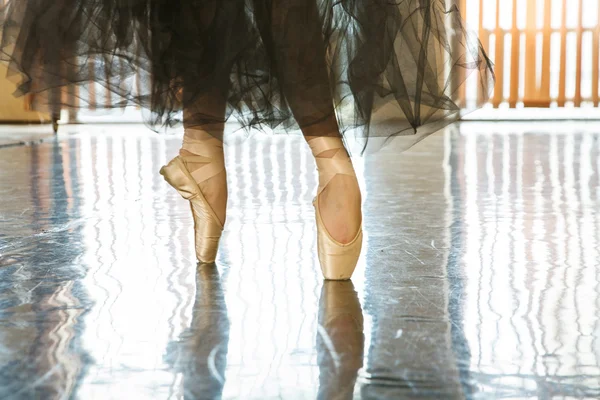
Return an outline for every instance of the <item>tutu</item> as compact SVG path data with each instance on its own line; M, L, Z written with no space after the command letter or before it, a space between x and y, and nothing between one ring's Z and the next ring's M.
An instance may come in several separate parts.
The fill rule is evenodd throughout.
M16 96L29 94L34 108L41 111L69 108L99 109L138 106L144 110L148 124L156 129L182 122L182 109L195 110L187 113L186 119L200 125L235 119L244 127L284 132L313 124L335 115L342 133L359 137L407 135L433 131L458 118L467 105L460 94L468 83L477 88L479 104L486 101L493 83L492 65L478 39L465 29L458 9L441 0L52 0L7 0L0 11L0 60L8 64L8 77L17 84ZM210 115L194 105L221 96L226 105L223 115Z

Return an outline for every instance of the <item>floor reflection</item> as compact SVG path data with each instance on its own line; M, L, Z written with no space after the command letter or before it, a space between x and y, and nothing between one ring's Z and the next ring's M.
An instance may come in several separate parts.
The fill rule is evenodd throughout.
M352 282L340 282L328 281L323 283L319 304L319 324L317 328L317 348L319 372L319 382L318 399L353 399L358 370L363 366L364 344L364 326L362 311L359 299Z
M191 325L181 336L180 340L172 344L167 354L167 360L174 370L182 375L182 390L177 393L185 399L198 399L202 398L221 399L225 382L225 372L227 364L227 356L229 340L229 322L224 295L218 270L216 264L198 264L196 274L196 297L193 308Z
M3 169L2 192L0 251L0 327L0 398L59 398L66 393L73 393L84 373L88 353L80 347L80 333L84 329L82 318L88 301L77 278L81 276L81 271L76 264L83 250L80 246L70 246L79 234L77 226L68 226L73 204L63 201L67 190L73 189L65 178L65 167L61 161L63 146L56 142L44 146L32 146L18 152L24 159L20 169ZM20 188L21 179L32 183ZM18 150L6 148L5 153Z
M256 138L227 148L231 192L227 225L216 267L195 265L191 222L186 204L155 173L177 150L180 138L150 134L140 127L65 127L59 140L0 149L0 398L204 399L333 398L600 398L600 289L599 278L600 132L592 125L537 125L469 124L432 136L398 158L392 146L357 161L365 200L365 248L352 283L322 283L316 257L314 217L311 202L317 182L311 155L299 137Z
M600 291L598 270L599 226L600 148L597 134L575 131L545 133L513 134L501 130L478 134L455 134L450 141L456 155L450 186L455 189L452 204L459 214L454 221L464 221L453 237L462 236L461 242L453 245L457 262L454 283L461 286L465 296L460 299L462 309L458 315L470 352L458 352L460 360L472 371L471 380L480 392L491 392L498 396L526 395L541 398L558 396L597 397L600 393L598 347Z

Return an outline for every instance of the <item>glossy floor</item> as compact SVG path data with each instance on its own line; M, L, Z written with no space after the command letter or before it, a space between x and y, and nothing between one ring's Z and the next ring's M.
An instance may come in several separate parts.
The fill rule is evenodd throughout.
M365 243L361 260L352 282L322 282L316 256L314 216L311 201L317 184L313 160L300 137L255 138L226 147L230 186L228 221L216 267L195 265L191 218L187 204L156 173L177 151L181 137L156 135L136 126L63 127L57 140L0 148L0 399L185 399L436 398L599 398L600 392L600 126L596 124L467 124L433 135L398 157L393 143L377 153L356 160L364 193Z

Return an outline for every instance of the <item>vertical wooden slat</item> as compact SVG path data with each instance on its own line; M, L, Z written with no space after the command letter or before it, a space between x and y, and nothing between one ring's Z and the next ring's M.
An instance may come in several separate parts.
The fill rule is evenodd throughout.
M458 98L458 105L462 107L466 106L466 86L464 83L466 76L466 71L463 69L461 69L458 77L456 77L457 81L458 89L458 93L456 94ZM457 5L459 9L462 19L466 24L466 17L467 19L466 10L466 0L457 0Z
M479 32L479 37L483 47L489 53L489 36L490 36L488 31L484 29L483 23L484 17L484 0L479 0L479 24L478 28ZM480 87L478 87L478 94L477 92L478 99L478 103L482 103L484 100L487 94L482 91ZM465 11L466 13L466 8Z
M455 0L456 3L459 8L460 14L462 19L466 24L467 19L466 6L466 1L468 0Z
M498 108L503 101L504 73L504 66L502 61L504 58L504 33L500 25L500 5L502 0L496 0L496 19L495 23L496 51L496 78L497 78L493 100L493 107Z
M34 111L34 107L33 106L35 99L35 95L32 93L25 95L24 104L24 110L27 111Z
M68 113L68 118L69 122L73 122L76 118L76 114L75 107L79 107L78 89L77 85L73 84L62 86L60 96L60 103L63 105L67 105ZM69 61L74 61L72 62L63 62L61 68L63 76L67 77L67 80L71 80L71 74L79 73L73 70L76 60L71 60L70 58L75 56L71 55L75 53L67 49L66 53L69 58Z
M106 84L107 82L107 86L105 89L105 107L110 108L110 106L112 102L112 93L109 88L112 83L110 76L110 72L107 57L105 56L103 61L105 69L105 77L104 77ZM111 69L115 66L111 65L110 67ZM115 60L111 60L112 63Z
M509 107L515 108L517 104L519 96L519 79L520 73L519 69L520 63L520 34L518 29L517 20L518 0L513 0L511 30L511 60L510 83Z
M539 89L540 96L546 103L546 107L550 107L550 85L551 63L551 51L552 31L551 27L552 5L552 0L545 0L544 5L544 17L543 36L542 61L541 82L541 86Z
M90 81L88 84L88 96L89 94L88 102L90 110L95 110L97 102L96 95L96 91L95 84L93 83L95 76L95 71L93 55L92 57L91 55L87 61L88 63Z
M600 104L599 82L600 68L600 5L599 3L598 10L597 24L593 31L593 37L592 44L593 48L592 53L592 100L595 107L598 107Z
M66 86L66 93L64 93L65 99L64 103L68 105L68 122L75 122L77 118L77 108L80 107L79 86L74 84ZM70 70L70 73L80 75L79 70L75 71L73 66L76 65L76 59L74 59L72 64L65 67Z
M566 18L566 14L567 0L562 0L562 17L560 33L561 41L560 64L559 91L557 102L559 107L563 107L566 102L566 41L567 37Z
M537 73L536 68L536 49L537 45L536 36L536 13L537 9L535 0L529 0L527 3L526 33L525 34L526 42L525 65L525 73L526 79L524 83L525 84L524 97L524 104L527 106L535 106L538 100L536 80Z
M69 103L67 103L71 105L68 112L68 122L73 123L77 121L78 117L78 113L77 111L80 106L79 90L79 86L75 85L69 86L68 99Z
M138 75L135 80L136 87L136 91L135 96L140 96L141 98L142 88L142 81L140 76ZM138 42L139 40L140 39L136 40L136 57L141 60L142 49L142 45Z
M574 105L580 108L582 101L581 87L582 83L582 45L583 31L582 27L583 21L583 0L579 0L579 9L578 22L576 30L577 34L577 51L576 72Z

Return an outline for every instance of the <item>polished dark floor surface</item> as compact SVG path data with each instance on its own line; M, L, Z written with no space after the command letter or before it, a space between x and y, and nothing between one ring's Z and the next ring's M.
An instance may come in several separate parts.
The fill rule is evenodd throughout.
M352 282L323 282L316 258L314 214L311 203L317 184L313 159L299 137L253 138L226 146L230 191L228 221L216 266L197 266L194 260L192 222L188 206L158 175L159 168L178 152L180 136L159 136L136 126L63 127L57 140L0 147L0 399L274 399L349 398L378 399L599 398L600 392L600 126L596 124L467 124L433 135L400 156L393 150L401 141L355 161L364 194L365 240L362 257Z

